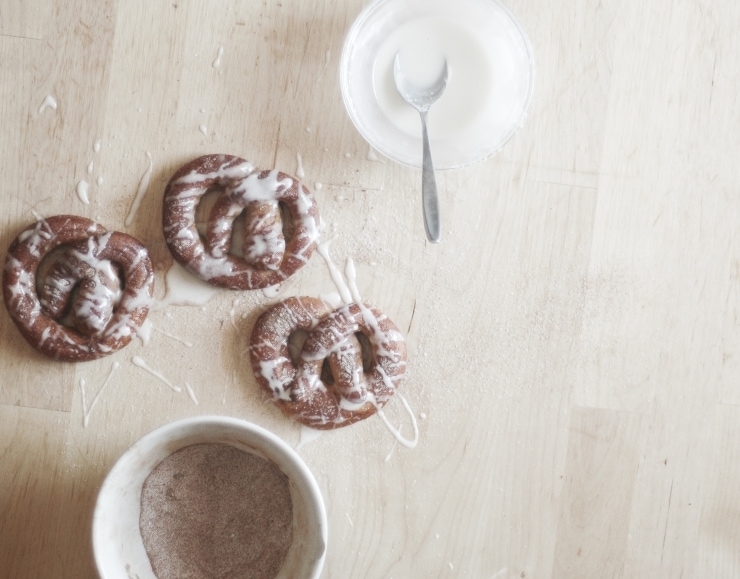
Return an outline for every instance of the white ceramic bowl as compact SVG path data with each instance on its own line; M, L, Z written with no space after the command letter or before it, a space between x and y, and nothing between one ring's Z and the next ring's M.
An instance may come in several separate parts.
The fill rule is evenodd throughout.
M412 44L425 49L425 43L446 56L451 71L447 90L429 112L428 126L435 169L458 168L482 161L499 150L523 125L534 89L534 59L529 41L515 16L498 0L376 0L362 11L347 34L340 64L340 85L345 106L354 125L371 146L387 157L403 164L420 167L422 158L421 127L417 112L403 102L393 83L392 62L396 52Z
M99 575L104 579L155 578L144 547L139 528L141 494L144 481L157 464L174 452L187 446L202 443L226 443L273 461L288 477L293 505L293 541L279 577L294 578L318 578L323 566L327 542L327 524L325 508L319 489L312 474L299 456L282 440L265 429L244 421L226 417L205 416L185 419L165 425L144 436L120 457L106 478L99 493L94 513L92 534L94 555Z

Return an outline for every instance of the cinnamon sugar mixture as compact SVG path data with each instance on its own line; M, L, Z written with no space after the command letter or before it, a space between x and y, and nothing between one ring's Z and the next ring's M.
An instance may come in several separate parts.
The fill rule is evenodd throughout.
M273 578L279 572L292 541L292 503L287 476L272 462L227 444L205 443L186 447L165 458L148 476L143 486L141 498L140 530L145 548L158 579L179 578Z

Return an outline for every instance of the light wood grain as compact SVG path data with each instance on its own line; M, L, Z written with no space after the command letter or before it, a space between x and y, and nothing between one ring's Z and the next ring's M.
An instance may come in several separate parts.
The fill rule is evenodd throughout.
M526 125L497 156L474 167L438 173L445 240L438 246L425 244L420 204L420 172L374 157L343 111L337 71L345 32L365 4L364 0L194 1L0 1L0 242L4 249L37 214L76 213L140 238L156 262L156 298L165 296L165 276L172 263L160 230L164 184L179 165L203 153L232 153L295 175L300 165L319 202L332 259L341 268L352 258L361 295L388 313L408 337L410 373L402 391L419 420L420 442L413 451L398 445L377 418L323 436L299 449L316 476L328 507L330 540L324 578L736 577L740 572L740 460L740 163L740 36L740 4L729 2L558 1L548 3L508 2L531 37L537 63L536 92ZM4 310L0 318L0 577L93 578L89 528L96 492L116 458L147 431L179 417L211 413L235 416L263 425L296 446L300 430L263 399L243 354L254 319L273 299L260 292L219 292L204 307L168 306L151 311L152 336L108 358L75 366L46 360L25 343ZM281 296L337 292L325 261L317 255L281 289ZM130 228L124 224L150 155L153 165L148 190ZM130 362L136 354L175 385L191 384L199 403ZM399 400L391 402L386 415L409 437L412 426ZM89 206L81 202L74 189L83 178L89 183ZM57 99L57 109L38 110L48 94Z

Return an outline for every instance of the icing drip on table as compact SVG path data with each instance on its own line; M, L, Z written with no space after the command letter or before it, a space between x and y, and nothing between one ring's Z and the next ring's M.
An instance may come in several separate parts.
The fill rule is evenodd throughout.
M89 423L90 417L101 396L106 389L114 373L120 366L119 362L114 362L111 367L107 376L103 384L88 406L86 396L86 380L83 378L80 379L80 385L83 408L83 427L87 428Z
M169 387L173 391L179 394L182 390L181 388L173 384L163 375L159 372L149 367L143 359L139 356L135 356L130 360L134 365L146 371L157 378Z
M42 114L46 109L56 110L58 105L56 99L51 95L47 95L40 106L38 110L38 114Z
M153 165L151 154L147 150L146 155L148 162L147 167L141 177L138 186L137 191L128 214L123 224L127 227L131 226L141 204L143 198L149 186Z

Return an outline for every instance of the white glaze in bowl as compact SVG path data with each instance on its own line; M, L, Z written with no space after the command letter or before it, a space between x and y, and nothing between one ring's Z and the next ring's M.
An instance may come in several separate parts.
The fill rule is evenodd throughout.
M417 114L409 106L404 112L401 97L395 93L392 77L392 62L396 52L430 35L430 48L446 55L450 70L448 88L429 113L428 125L435 169L459 168L482 161L501 149L524 123L534 88L534 59L528 39L517 19L499 0L377 0L364 9L355 21L346 37L340 65L340 85L345 106L353 123L370 145L387 157L403 164L420 167L422 159L421 129Z

